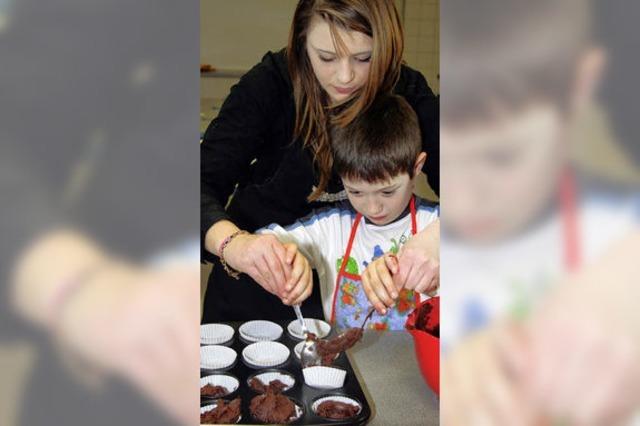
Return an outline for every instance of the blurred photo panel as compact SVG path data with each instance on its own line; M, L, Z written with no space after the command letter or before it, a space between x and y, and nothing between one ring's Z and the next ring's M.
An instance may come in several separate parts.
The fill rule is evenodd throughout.
M2 371L0 425L30 425L197 424L198 302L199 275L198 210L198 2L71 0L6 0L0 2L0 162L2 310L0 348Z
M442 110L440 135L443 233L441 251L442 312L441 419L443 424L539 425L544 424L591 425L633 424L640 411L640 316L637 309L640 242L640 206L636 106L637 35L634 23L640 10L633 3L563 0L529 2L492 0L479 3L451 0L442 4L441 75Z

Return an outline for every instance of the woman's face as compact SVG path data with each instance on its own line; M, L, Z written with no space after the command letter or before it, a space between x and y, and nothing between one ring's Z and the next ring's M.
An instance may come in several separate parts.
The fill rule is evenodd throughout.
M338 34L346 46L347 53L343 55L338 53L332 39L329 25L319 17L315 17L311 22L307 37L307 53L318 81L334 103L342 102L349 97L356 91L364 86L368 78L373 45L372 38L360 32L337 29Z

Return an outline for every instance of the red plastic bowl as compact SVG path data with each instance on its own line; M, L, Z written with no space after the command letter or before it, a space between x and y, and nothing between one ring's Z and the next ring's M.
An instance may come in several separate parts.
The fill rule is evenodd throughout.
M431 388L435 394L439 396L439 367L440 349L439 338L425 331L415 329L415 324L419 310L423 305L428 304L432 306L432 310L429 315L428 329L439 325L439 297L433 297L420 303L409 316L405 324L406 329L410 332L413 337L416 356L421 373L427 384Z

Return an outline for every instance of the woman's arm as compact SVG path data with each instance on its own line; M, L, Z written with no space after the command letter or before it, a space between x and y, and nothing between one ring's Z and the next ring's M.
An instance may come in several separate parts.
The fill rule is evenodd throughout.
M423 167L423 171L427 177L428 184L432 188L436 195L439 195L440 170L439 137L439 99L432 94L426 95L419 101L416 110L420 125L422 137L422 150L427 153L427 158Z
M201 161L201 232L203 246L209 254L215 254L220 242L237 229L228 223L211 230L214 224L222 220L231 221L231 217L225 212L225 207L236 185L246 177L251 163L268 144L276 143L267 136L277 110L274 106L284 96L282 84L277 80L281 78L276 71L269 53L261 63L252 68L231 90L218 115L210 124L205 133L200 147Z
M422 170L427 177L427 181L432 190L439 196L439 163L440 159L439 152L439 99L433 92L429 86L424 76L419 72L407 66L402 66L401 77L396 87L395 92L400 95L404 96L417 114L421 132L422 140L422 151L427 152L427 158Z
M398 272L393 274L394 283L398 289L412 289L420 293L429 293L433 292L439 288L440 268L439 254L440 246L440 221L438 217L437 219L413 236L400 250L398 256Z
M248 274L268 291L280 297L284 297L284 284L290 275L291 264L286 263L284 246L274 238L261 238L243 234L237 236L226 245L223 253L219 252L224 241L240 230L225 211L225 206L236 185L246 177L251 163L267 145L276 143L269 137L271 124L279 110L273 106L289 94L284 93L285 87L273 61L273 54L267 54L262 62L249 71L231 91L224 103L218 117L212 121L204 135L201 147L201 234L204 259L211 255L222 256L231 268Z

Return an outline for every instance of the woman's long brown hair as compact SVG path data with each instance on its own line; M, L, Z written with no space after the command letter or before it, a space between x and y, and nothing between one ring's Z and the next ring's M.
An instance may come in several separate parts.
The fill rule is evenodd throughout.
M306 147L310 147L314 155L314 164L319 174L319 184L309 197L309 201L316 200L326 188L331 176L333 160L328 129L329 125L346 126L356 117L370 106L379 91L391 91L399 79L404 45L404 38L399 16L392 0L300 0L297 6L290 31L287 49L288 68L292 80L296 114L296 121L294 131L294 139L301 137ZM346 101L332 106L328 97L318 82L307 54L306 43L310 24L315 15L323 19L328 23L338 53L345 54L346 48L338 33L338 29L363 33L373 38L373 46L367 83L356 94Z

